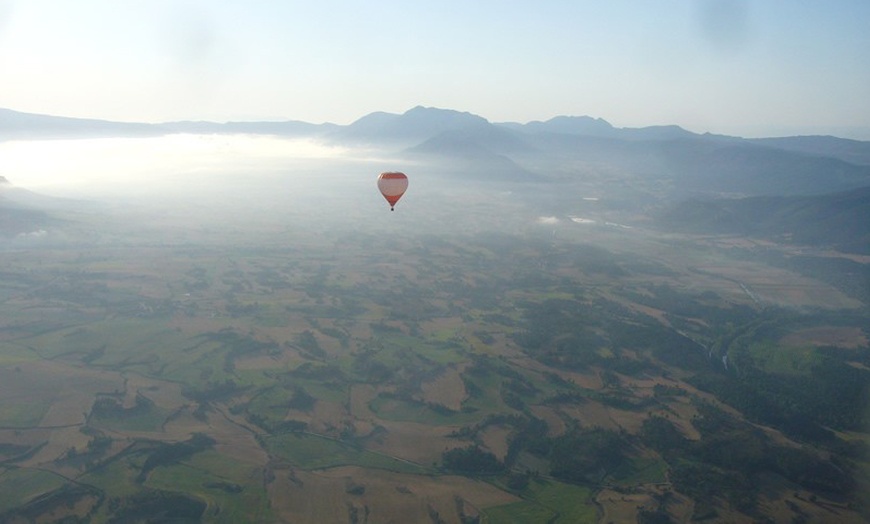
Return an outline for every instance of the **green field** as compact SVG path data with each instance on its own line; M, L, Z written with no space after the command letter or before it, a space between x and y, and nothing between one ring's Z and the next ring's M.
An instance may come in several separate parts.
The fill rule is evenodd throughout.
M268 505L268 498L262 487L260 476L239 463L235 463L213 452L206 452L195 456L188 462L167 467L161 467L152 472L145 485L151 488L186 493L207 502L206 515L211 522L231 523L240 522L263 522L272 520Z
M529 486L522 494L524 501L493 508L487 508L484 513L487 522L492 524L499 523L556 523L560 524L577 523L592 523L597 521L598 514L595 506L591 501L592 491L587 488L569 485L551 480L535 479L530 482Z
M65 479L49 472L31 469L1 467L0 472L0 513L20 507L43 494L59 488L65 484Z

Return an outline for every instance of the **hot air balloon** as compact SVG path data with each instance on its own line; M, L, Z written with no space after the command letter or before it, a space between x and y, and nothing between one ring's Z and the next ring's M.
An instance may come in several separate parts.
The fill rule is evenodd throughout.
M395 205L405 192L408 186L408 180L406 174L399 172L383 172L378 178L378 188L391 207L392 212Z

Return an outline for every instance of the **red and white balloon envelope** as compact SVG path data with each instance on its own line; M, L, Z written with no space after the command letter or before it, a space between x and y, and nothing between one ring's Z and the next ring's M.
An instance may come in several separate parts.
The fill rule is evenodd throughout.
M379 175L378 180L378 188L391 207L392 212L396 204L408 188L408 178L404 173L398 172L384 172Z

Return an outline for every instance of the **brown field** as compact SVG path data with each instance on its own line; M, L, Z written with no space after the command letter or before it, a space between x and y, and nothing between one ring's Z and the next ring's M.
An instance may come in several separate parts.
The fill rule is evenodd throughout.
M69 449L84 450L90 438L79 431L89 413L97 393L123 388L123 381L117 373L68 366L60 362L44 361L20 363L13 371L0 367L0 404L17 404L48 403L48 407L36 427L13 430L1 442L33 446L46 443L39 451L19 464L30 467L61 468L53 463Z
M860 302L847 296L842 292L822 283L801 283L797 282L782 284L763 282L756 282L751 288L766 301L789 306L811 306L835 309L846 309L860 307Z
M466 366L450 366L445 369L443 373L431 380L421 384L421 388L424 402L432 403L441 405L455 411L460 410L463 402L467 397L464 383L461 377Z
M621 523L638 522L638 512L644 508L652 510L658 507L658 503L651 493L622 493L606 488L600 491L595 498L595 501L601 509L602 515L598 522L609 523Z
M629 243L627 249L632 250L642 249L649 256L678 271L679 275L667 277L645 278L637 284L668 283L674 287L713 291L732 302L752 304L754 300L740 287L741 283L765 302L780 305L818 307L834 309L861 307L860 302L847 296L832 286L781 268L759 262L728 257L721 254L703 250L691 251L673 248L669 243L674 239L690 239L697 246L706 246L715 251L737 248L750 249L754 248L776 250L792 254L803 254L803 248L779 244L767 240L722 236L664 235L655 240L638 238ZM838 253L820 253L814 255L837 257L846 255ZM858 257L860 262L869 257Z
M367 449L419 464L428 465L435 463L440 463L441 455L444 451L458 447L468 446L468 442L451 437L450 434L459 429L459 427L445 426L435 426L410 422L381 421L379 424L386 429L386 433L367 445Z
M818 326L792 332L780 339L779 343L785 345L798 347L807 345L820 346L834 346L851 349L866 347L870 342L867 337L861 329L857 327L823 326Z
M558 375L561 379L565 380L585 389L598 390L602 388L603 384L600 379L599 370L595 369L590 369L586 373L582 373L560 369L551 368L539 362L524 355L508 357L510 361L519 367L538 372L550 372Z
M491 425L486 427L483 431L479 432L478 436L486 449L493 453L499 460L503 460L508 453L509 443L509 437L512 432L512 428L499 425Z
M365 470L355 467L343 467L317 471L275 470L275 479L268 487L274 510L282 521L303 523L342 522L352 521L351 515L356 514L361 521L390 523L429 522L436 513L440 522L461 524L463 516L476 517L481 509L516 502L517 498L486 483L462 477L451 476L433 477L402 474L377 470Z
M656 319L658 321L663 325L667 326L671 325L664 311L630 301L620 297L615 297L609 294L607 298L632 310Z
M571 419L578 421L582 426L602 428L614 431L626 431L634 435L639 432L643 423L654 411L641 410L637 411L631 411L616 409L595 401L588 401L582 404L562 406L558 408L558 412ZM678 426L686 426L684 429L689 436L697 433L687 420L683 420L674 413L662 412Z
M687 438L693 440L700 440L700 434L696 428L692 425L691 420L697 413L697 408L691 404L689 400L685 397L678 397L666 400L666 409L661 412L652 412L653 415L666 416L683 434Z
M214 449L244 464L249 464L255 468L263 468L268 462L269 457L255 437L258 433L256 428L252 427L239 417L233 415L221 409L217 412L209 414L207 434L217 441Z
M710 263L702 264L695 267L702 275L695 274L689 284L696 287L709 289L727 297L734 297L743 294L748 301L755 302L740 286L741 283L764 302L789 306L810 306L834 309L844 309L860 307L861 303L833 287L786 270L751 262L741 261L729 261L728 264Z

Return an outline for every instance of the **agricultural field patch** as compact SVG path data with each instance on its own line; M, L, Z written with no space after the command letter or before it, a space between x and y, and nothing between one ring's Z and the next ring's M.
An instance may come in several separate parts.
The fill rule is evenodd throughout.
M66 482L62 477L48 472L35 469L12 468L0 467L0 514L16 508L29 501L43 494L59 488Z
M801 376L811 375L813 367L820 361L814 347L808 346L784 346L779 344L758 342L752 345L746 350L752 361L758 368L767 372Z
M358 448L336 440L309 434L287 434L269 438L266 442L271 452L278 456L303 469L322 469L339 466L354 465L367 468L383 469L403 473L422 473L427 471L419 465L406 461L398 460L389 456Z
M517 499L486 483L455 476L439 477L403 474L381 470L363 470L352 466L315 471L275 470L275 479L269 488L275 493L282 493L281 497L274 497L276 510L284 519L300 522L342 521L366 514L371 521L425 521L436 514L446 522L460 522L463 517L473 518L479 515L479 508L506 503Z
M522 493L523 501L500 507L488 508L483 513L489 518L496 522L541 522L572 523L595 522L597 518L597 510L591 499L592 491L586 488L574 486L551 480L534 478Z
M786 346L802 346L806 345L819 346L832 346L853 349L868 347L868 334L858 327L838 326L817 326L793 331L782 337L778 342Z
M271 521L273 517L269 509L267 496L262 484L262 474L255 476L250 474L228 477L221 475L229 469L224 465L216 470L210 468L218 465L213 459L205 461L192 459L189 463L179 464L157 469L150 474L145 486L156 489L186 493L206 502L207 507L205 516L208 521L226 523Z

